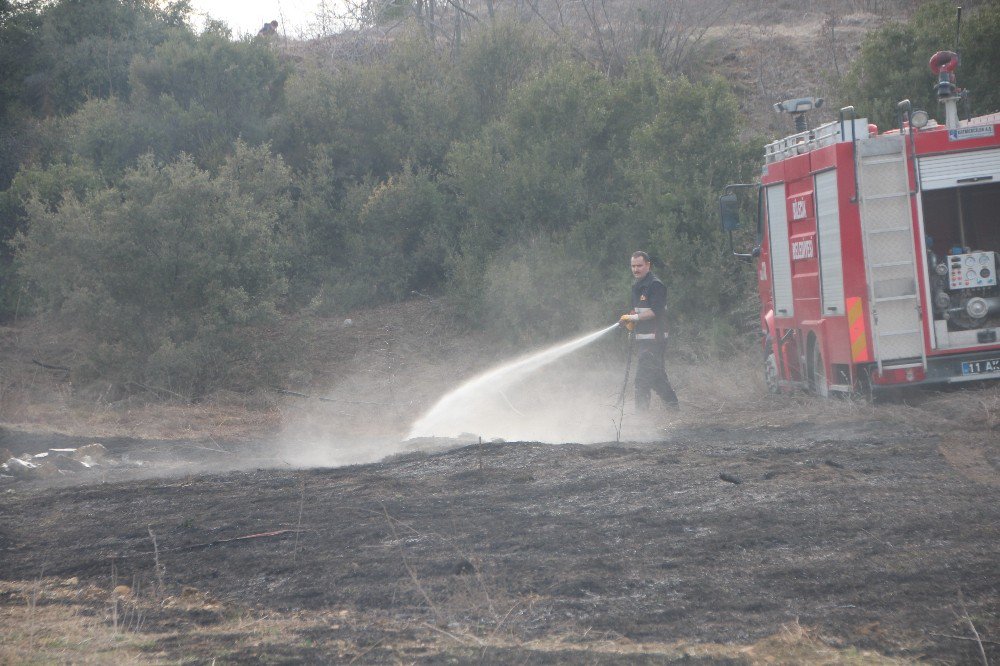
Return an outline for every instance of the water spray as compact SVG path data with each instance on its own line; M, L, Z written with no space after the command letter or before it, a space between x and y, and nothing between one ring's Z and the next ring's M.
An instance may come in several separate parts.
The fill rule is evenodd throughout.
M509 405L509 401L503 392L506 388L544 366L591 343L617 327L618 323L569 341L558 343L552 347L491 369L469 380L444 396L425 414L412 425L407 439L422 437L458 437L466 432L456 415L466 415L475 410L475 402L483 396L499 394Z

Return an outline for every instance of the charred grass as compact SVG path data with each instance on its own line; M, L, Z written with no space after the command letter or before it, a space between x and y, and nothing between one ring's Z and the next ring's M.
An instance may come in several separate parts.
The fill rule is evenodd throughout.
M81 393L56 393L47 419L43 392L62 383L48 375L5 379L6 441L43 448L63 442L53 431L98 437L103 426L121 439L105 442L117 453L168 449L191 465L153 468L151 480L120 475L56 484L4 481L0 488L0 662L151 663L164 661L369 662L693 663L978 663L997 660L1000 640L997 428L1000 387L914 393L886 401L766 395L755 353L719 360L672 358L668 369L683 403L680 414L655 411L645 422L627 409L625 432L643 436L588 445L499 442L421 450L389 449L382 463L298 471L265 458L260 448L280 422L310 416L320 436L394 433L455 379L455 367L470 375L491 362L470 347L442 345L426 357L411 361L393 345L417 347L431 329L379 341L331 325L328 336L356 336L339 344L362 345L341 381L317 376L316 392L347 400L336 404L295 398L200 405L108 404L88 417ZM593 404L615 398L624 369L613 349L549 383L569 395L595 385ZM206 473L205 464L233 455L259 461L243 471Z

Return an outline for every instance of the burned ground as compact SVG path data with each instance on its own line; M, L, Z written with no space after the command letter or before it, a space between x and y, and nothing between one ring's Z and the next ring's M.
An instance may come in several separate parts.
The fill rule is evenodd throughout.
M219 398L193 405L148 402L140 395L112 403L30 363L34 357L69 365L31 326L7 332L17 343L0 349L0 447L17 456L101 442L108 458L88 470L0 480L0 662L149 663L304 662L673 663L981 663L1000 659L1000 447L1000 385L907 395L899 401L821 400L805 395L767 397L756 354L711 361L675 348L667 365L684 407L678 416L655 411L646 423L626 409L623 441L586 444L400 442L413 420L456 383L518 351L442 331L432 307L409 304L394 317L358 315L350 329L333 322L318 334L315 369L301 391L328 398ZM508 396L520 412L537 405L577 428L621 389L623 359L612 341ZM541 404L545 392L565 397L565 405Z
M477 444L438 452L413 452L374 464L315 470L264 469L141 480L51 486L46 481L4 482L0 539L5 587L0 608L23 632L27 616L63 606L108 627L111 609L131 603L143 622L128 635L152 639L129 648L132 659L312 661L461 661L634 663L682 660L752 664L768 641L791 631L805 632L819 653L860 658L976 663L980 658L973 626L990 661L1000 658L1000 562L995 554L1000 527L996 454L988 439L974 451L981 477L976 480L949 460L963 452L918 420L881 415L840 414L769 424L715 425L679 418L655 442L588 445L520 443ZM148 442L108 441L111 454L120 456ZM119 601L111 589L123 580L131 590ZM786 661L819 659L778 650ZM256 636L262 623L273 631Z

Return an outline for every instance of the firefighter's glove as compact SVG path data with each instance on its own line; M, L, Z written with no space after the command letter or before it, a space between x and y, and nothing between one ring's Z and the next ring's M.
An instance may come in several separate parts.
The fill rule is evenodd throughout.
M630 331L633 331L635 327L635 322L638 321L638 314L625 314L627 315L622 315L619 321L619 325L625 328Z

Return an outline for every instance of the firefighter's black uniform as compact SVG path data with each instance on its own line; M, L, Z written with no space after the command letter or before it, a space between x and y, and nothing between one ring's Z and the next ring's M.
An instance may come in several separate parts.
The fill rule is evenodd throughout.
M650 271L641 279L635 282L632 288L632 306L637 314L651 309L655 318L637 321L634 332L637 355L637 366L635 378L635 398L637 408L644 410L649 408L652 389L657 393L668 407L677 408L678 400L666 374L664 357L667 339L666 308L666 286Z

